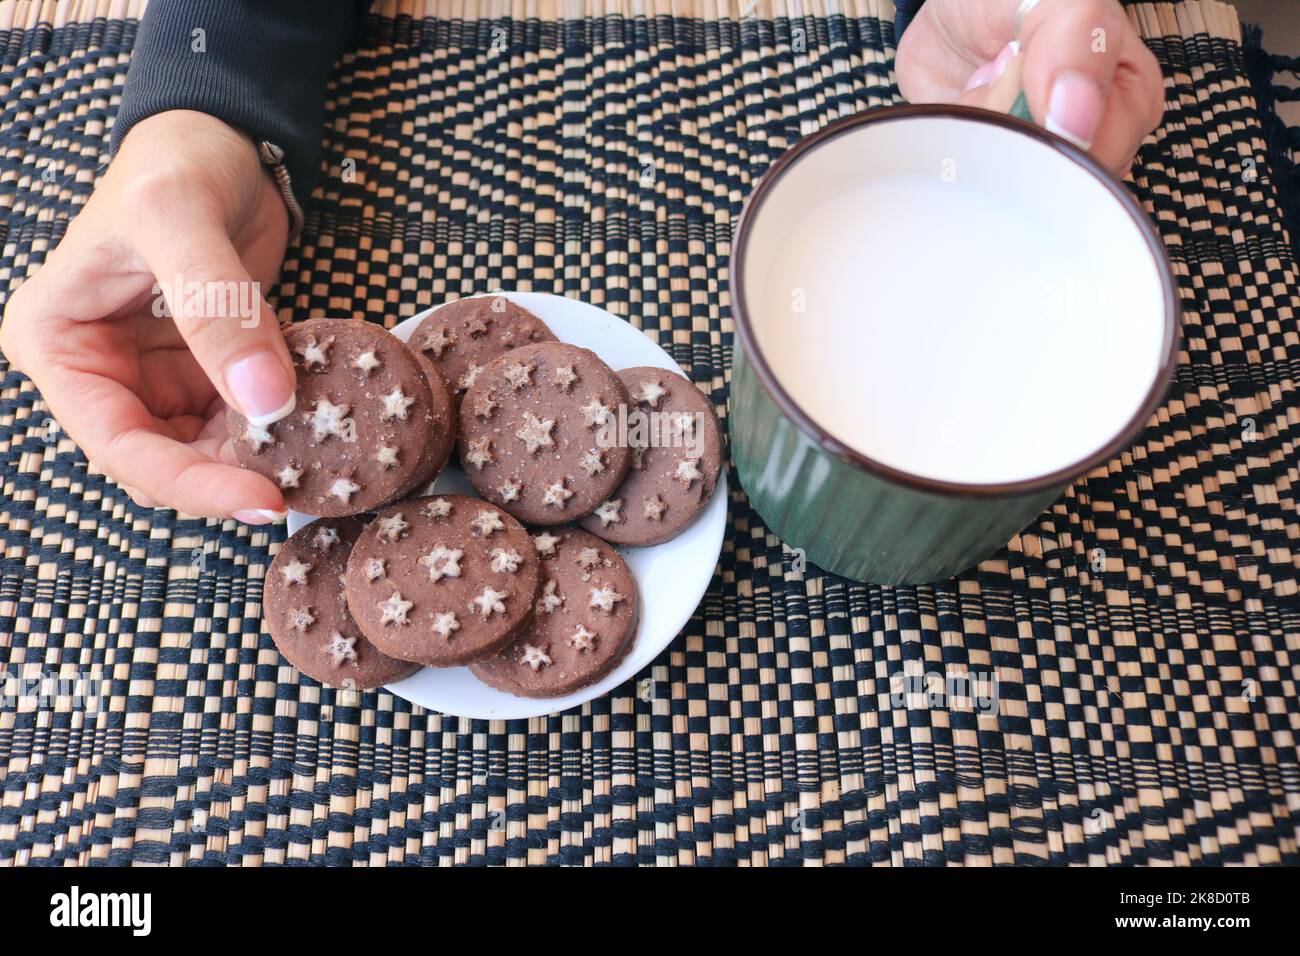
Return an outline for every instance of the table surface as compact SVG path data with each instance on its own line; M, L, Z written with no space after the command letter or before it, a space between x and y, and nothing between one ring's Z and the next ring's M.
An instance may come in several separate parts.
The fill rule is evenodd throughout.
M1297 584L1298 362L1296 270L1232 8L1210 1L1127 7L1164 69L1167 116L1142 149L1130 182L1166 242L1181 294L1184 341L1169 398L1131 449L1082 478L1005 549L966 575L927 587L857 585L800 564L752 511L732 472L728 535L712 587L683 633L638 679L575 712L523 722L471 722L424 711L388 694L324 690L283 662L260 623L261 580L284 532L139 509L56 429L32 384L3 364L0 385L0 670L11 677L85 679L97 702L0 700L0 863L1008 863L1297 863L1300 606ZM468 21L462 3L383 0L331 80L323 176L277 292L282 316L358 316L390 325L444 299L500 286L578 296L626 318L668 349L726 416L732 335L726 280L731 229L752 183L794 140L841 116L894 101L892 5L885 0L761 4L747 17L738 2L481 3ZM0 299L45 259L101 170L140 12L136 0L62 5L0 3ZM996 707L955 695L902 694L907 676L928 673L996 678Z

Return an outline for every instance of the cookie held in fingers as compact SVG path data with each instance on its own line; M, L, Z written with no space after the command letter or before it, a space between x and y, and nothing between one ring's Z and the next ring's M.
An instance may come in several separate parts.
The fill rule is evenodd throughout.
M363 529L363 520L356 518L320 519L303 527L286 541L269 568L263 591L264 619L278 650L294 668L328 686L356 689L369 689L403 679L418 670L418 665L386 656L365 638L349 611L341 582L353 544Z
M539 586L540 561L530 535L514 518L487 502L466 496L444 495L409 499L378 511L354 545L345 576L348 605L367 639L391 656L436 667L459 666L492 654L506 645L530 617Z
M711 402L691 381L676 373L653 367L635 367L618 372L634 406L627 418L626 438L633 451L630 471L620 487L590 515L581 520L582 527L613 543L630 546L647 546L665 542L684 531L706 507L715 488L722 461L721 431Z
M508 647L496 655L471 665L472 672L490 686L523 697L541 698L562 696L597 682L616 667L634 643L638 617L638 592L633 574L613 546L575 527L539 530L533 538L542 559L542 586L531 625L525 628Z
M541 319L501 295L487 295L460 299L443 305L421 322L410 339L411 347L429 359L442 374L456 406L484 368L506 352L527 344L556 340L554 335Z
M466 394L460 408L461 460L471 484L484 497L527 523L554 526L578 519L609 498L625 477L632 458L631 450L618 442L619 409L628 407L628 393L616 375L594 352L557 341L521 347L491 363Z
M275 481L289 507L312 515L341 516L363 513L406 493L428 467L427 449L455 429L454 420L436 415L428 378L407 346L385 329L359 319L317 319L296 324L285 330L286 343L294 361L297 381L295 410L286 417L267 426L255 426L233 409L228 412L227 425L238 463Z

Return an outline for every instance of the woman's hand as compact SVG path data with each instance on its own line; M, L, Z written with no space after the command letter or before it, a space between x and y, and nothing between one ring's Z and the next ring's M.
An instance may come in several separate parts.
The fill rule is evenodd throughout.
M227 402L254 420L273 421L292 411L295 373L275 316L261 294L278 276L288 232L288 213L250 138L207 114L175 110L144 119L131 130L97 189L38 272L13 292L0 327L0 345L11 364L33 379L57 421L94 464L117 481L144 507L170 506L191 514L263 524L285 510L280 490L265 477L235 466L223 420Z
M901 39L897 53L897 77L901 92L910 102L945 102L987 107L996 80L1018 52L1022 59L1022 85L1034 119L1093 153L1107 168L1125 174L1142 140L1161 122L1164 106L1163 80L1157 61L1130 24L1117 0L1041 0L1025 15L1017 38L1014 19L1020 0L927 0Z

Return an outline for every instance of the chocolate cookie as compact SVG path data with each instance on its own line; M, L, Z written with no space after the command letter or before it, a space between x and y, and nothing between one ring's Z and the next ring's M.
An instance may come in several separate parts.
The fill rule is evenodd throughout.
M489 503L465 496L446 495L410 499L378 511L353 548L345 576L348 604L364 635L390 656L438 667L462 665L501 650L528 620L539 586L541 564L529 533L512 517Z
M629 568L612 546L577 528L568 527L537 533L533 539L542 558L543 583L532 622L504 651L470 666L473 673L490 686L523 697L557 697L597 682L620 662L634 643L638 614L637 584Z
M419 669L418 665L392 658L379 651L366 639L349 612L341 582L353 544L362 531L363 522L357 518L321 519L304 527L286 541L270 566L263 589L264 620L279 651L296 669L328 686L367 690L405 678Z
M584 528L615 544L638 546L659 544L672 538L689 526L707 505L715 487L722 460L721 434L712 404L687 378L660 368L638 366L617 373L633 400L635 414L629 412L626 438L633 451L631 468L621 487L580 523Z
M440 422L445 421L451 423L450 427L435 429L432 439L426 446L421 458L422 463L410 485L399 497L422 491L440 474L449 459L456 441L457 417L451 393L437 368L421 353L412 351L425 376L430 389L432 402L431 406L435 420Z
M284 334L297 368L296 408L288 417L264 427L254 426L232 408L226 421L239 463L277 482L289 507L314 515L341 516L363 513L406 493L430 466L429 449L447 441L456 423L438 413L426 374L407 346L381 327L360 320L318 319L291 325Z
M590 512L613 494L627 473L632 451L618 443L619 409L628 405L627 391L617 377L594 352L556 341L520 347L494 361L479 376L465 396L460 409L461 458L470 482L483 497L499 505L524 522L542 525L563 524Z
M461 299L445 304L420 323L410 340L411 347L428 357L445 379L457 408L462 397L485 367L498 357L513 349L526 344L557 340L541 319L501 295L488 295Z

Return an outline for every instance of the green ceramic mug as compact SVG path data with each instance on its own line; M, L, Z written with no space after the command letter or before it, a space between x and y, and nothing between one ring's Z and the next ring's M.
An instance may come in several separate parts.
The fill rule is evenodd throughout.
M931 105L884 108L843 119L800 141L766 172L745 205L733 242L730 285L736 333L729 416L733 459L751 503L775 534L822 568L858 581L918 583L944 578L980 563L1027 525L1075 479L1129 447L1166 392L1178 350L1177 296L1165 250L1146 215L1123 184L1081 149L1023 119L967 107Z

